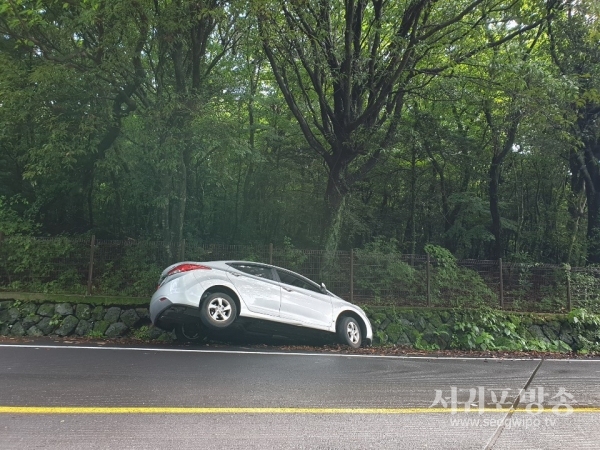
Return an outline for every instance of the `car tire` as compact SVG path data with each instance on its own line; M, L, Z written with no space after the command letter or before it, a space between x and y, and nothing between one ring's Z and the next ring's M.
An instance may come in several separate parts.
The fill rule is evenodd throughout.
M360 325L356 319L350 316L346 316L341 319L339 323L338 330L338 337L341 344L350 346L352 348L360 348L362 343L362 331Z
M209 295L202 303L200 311L200 316L203 324L212 329L221 330L227 328L235 321L237 314L237 307L235 302L228 294L217 292Z
M175 334L178 341L184 343L199 343L203 342L207 340L206 330L204 328L201 323L188 322L182 323L175 326Z

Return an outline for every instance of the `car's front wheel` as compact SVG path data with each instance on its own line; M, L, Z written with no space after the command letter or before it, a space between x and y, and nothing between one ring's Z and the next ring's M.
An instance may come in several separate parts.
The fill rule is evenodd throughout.
M176 325L175 330L175 334L178 341L184 343L199 343L204 342L207 338L206 331L201 323L186 322Z
M222 330L233 323L237 315L237 307L235 301L227 294L217 292L211 294L203 301L200 312L202 322L209 328Z
M338 336L342 344L347 345L353 348L359 348L362 343L362 331L358 322L355 318L348 316L342 318L339 324L338 331Z

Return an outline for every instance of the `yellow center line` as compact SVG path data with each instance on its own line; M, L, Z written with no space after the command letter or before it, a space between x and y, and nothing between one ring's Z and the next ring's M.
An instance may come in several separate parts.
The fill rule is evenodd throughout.
M37 406L0 406L0 414L397 414L429 414L452 413L456 414L467 413L508 413L509 409L483 408L483 410L474 407L469 411L459 408L454 411L450 408L264 408L242 407L59 407ZM573 407L572 413L600 413L600 407ZM564 407L558 412L562 415L566 415L567 411ZM542 413L554 413L550 408L545 408ZM519 408L514 412L528 412L523 408Z

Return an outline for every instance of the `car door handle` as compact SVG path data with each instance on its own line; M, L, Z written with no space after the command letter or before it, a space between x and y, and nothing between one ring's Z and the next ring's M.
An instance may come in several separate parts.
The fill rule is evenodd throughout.
M239 277L241 274L230 272L231 274L237 277Z
M288 287L283 287L283 289L289 292L293 292L293 289L287 288Z

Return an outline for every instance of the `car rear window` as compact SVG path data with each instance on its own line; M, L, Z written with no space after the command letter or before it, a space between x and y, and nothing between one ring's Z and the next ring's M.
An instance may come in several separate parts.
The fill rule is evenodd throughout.
M231 263L230 266L242 272L255 276L271 280L273 280L273 276L271 268L266 267L248 264L243 264Z

